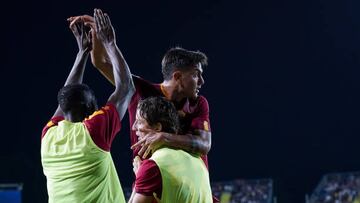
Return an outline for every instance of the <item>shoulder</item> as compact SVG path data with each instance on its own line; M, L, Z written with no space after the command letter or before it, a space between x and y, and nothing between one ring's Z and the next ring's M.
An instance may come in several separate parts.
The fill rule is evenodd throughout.
M87 118L86 117L85 121L94 120L94 119L104 115L107 115L118 116L117 110L115 105L110 102L107 103L107 104L94 112Z
M136 86L136 84L141 85L147 85L145 84L150 85L153 83L141 77L136 75L132 75L133 80L135 84Z
M207 100L204 96L200 95L192 102L191 101L193 108L194 108L198 111L209 111L209 105Z
M151 184L150 183L158 182L158 179L161 179L161 174L158 166L154 160L148 159L147 160L143 160L136 175L136 186L139 187Z
M199 95L197 99L200 106L201 105L207 105L208 107L208 102L206 98L207 97L205 97L201 95Z
M161 90L160 85L159 83L154 83L144 79L140 77L139 76L133 75L133 79L135 86L136 91L132 98L136 101L139 99L141 99L146 98L150 96L161 96L162 94ZM133 100L132 102L134 102Z
M136 175L136 178L137 182L141 182L146 181L153 179L157 179L159 175L161 176L159 168L155 161L151 159L146 159L148 160L143 160L138 171Z
M49 129L54 127L58 126L58 123L62 121L63 119L64 121L64 117L62 116L54 116L56 117L52 117L50 121L45 125L42 131L41 139L42 138L43 138Z
M147 160L143 160L141 164L141 168L147 170L151 169L155 169L158 168L158 167L155 161L151 159L145 159Z

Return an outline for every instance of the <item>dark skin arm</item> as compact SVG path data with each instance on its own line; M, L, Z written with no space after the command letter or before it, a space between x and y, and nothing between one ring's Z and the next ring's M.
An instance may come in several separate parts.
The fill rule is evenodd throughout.
M74 64L68 76L64 85L64 86L72 84L81 84L83 80L83 77L86 64L91 48L91 34L86 32L85 27L83 22L78 22L71 25L70 28L74 35L76 39L79 50L76 57ZM53 117L58 116L63 116L63 113L59 106L58 106L53 116Z
M116 44L115 33L109 17L108 15L103 13L100 9L94 9L94 15L96 30L96 35L98 39L102 44L106 51L110 59L113 69L115 86L115 90L109 98L108 101L116 106L121 120L122 119L127 109L129 103L135 91L135 87L134 86L129 68L122 54Z
M145 159L149 154L157 149L162 146L166 146L174 148L182 149L191 153L195 154L206 155L210 151L211 145L211 132L202 130L195 130L194 134L179 135L162 132L158 132L147 128L147 134L144 138L140 140L130 148L134 149L141 146L139 153L138 151L139 156L141 156Z

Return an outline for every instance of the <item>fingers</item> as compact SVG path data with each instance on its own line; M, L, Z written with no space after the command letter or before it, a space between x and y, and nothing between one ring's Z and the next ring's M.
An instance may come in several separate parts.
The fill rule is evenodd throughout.
M106 24L106 22L103 12L99 9L94 9L94 16L96 24L96 27L97 29L104 28Z
M84 31L83 33L84 29L83 23L84 22L80 21L75 24L80 35L83 36L83 35Z
M151 154L153 146L151 142L150 140L149 142L149 140L145 138L145 139L139 141L139 142L132 146L136 146L133 148L137 148L135 147L140 145L137 144L140 142L142 144L140 144L141 147L138 153L138 155L142 157L144 159L146 159L147 158L149 154Z
M110 18L106 12L104 15L107 25L112 26Z
M80 21L81 21L81 16L76 16L78 17L73 17L68 18L69 23L70 22L69 28L70 27L71 29L74 25L76 23ZM69 21L70 18L72 19L70 20Z
M70 28L75 36L81 35L80 34L80 32L78 22L74 23L70 26Z
M92 42L93 34L93 30L90 30L88 34L89 44L90 42L91 48L92 46Z
M87 34L85 30L84 23L83 21L78 21L77 23L76 21L74 28L75 26L77 30L77 34L81 36L80 37L84 40L87 40Z
M148 147L148 145L144 145L146 144L142 145L140 151L138 153L139 156L144 157L144 153L147 151Z
M70 22L70 23L69 27L71 28L75 23L79 21L83 21L85 26L89 27L93 29L95 29L96 28L95 23L94 17L87 15L83 15L81 16L74 16L67 18L67 21Z
M151 151L150 144L146 149L142 157L144 159L146 159L152 150Z
M100 26L99 17L97 13L97 9L94 9L94 15L95 23L96 31L98 32L100 30Z
M94 22L94 18L92 16L88 15L82 15L80 16L72 16L68 18L67 17L67 21L71 22L72 21L78 18L79 18L86 23L92 23Z
M91 28L91 29L95 30L96 29L96 25L95 22L85 22L84 25Z
M134 160L132 160L136 163L140 163L141 162L141 158L139 156L135 156Z
M67 21L71 22L72 21L77 17L80 17L78 16L72 16L68 18L67 17Z
M135 174L136 175L139 168L141 164L141 158L138 156L136 156L133 160L133 171Z
M93 16L87 15L83 15L81 16L83 21L86 23L94 23L94 19Z
M131 146L131 148L132 150L143 145L146 140L147 139L142 139L138 141L138 142Z
M106 13L104 14L101 9L94 9L95 26L97 29L101 29L100 28L105 30L108 31L108 29L111 29L111 22L109 17Z

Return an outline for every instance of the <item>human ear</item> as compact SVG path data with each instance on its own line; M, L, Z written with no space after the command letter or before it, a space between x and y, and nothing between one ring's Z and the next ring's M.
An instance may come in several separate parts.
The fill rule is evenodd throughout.
M172 74L173 78L173 80L174 78L176 82L178 80L182 77L182 73L180 71L176 71Z
M156 123L153 127L154 130L158 132L162 131L162 127L161 123L157 122L159 123Z

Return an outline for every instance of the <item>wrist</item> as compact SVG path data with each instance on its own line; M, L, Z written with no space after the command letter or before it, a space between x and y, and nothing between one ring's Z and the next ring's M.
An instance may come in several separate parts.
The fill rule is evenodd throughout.
M169 146L170 140L170 138L171 134L169 133L161 133L161 144L164 145Z
M110 42L103 43L104 48L107 50L112 51L110 50L115 50L116 48L116 44L115 40L111 40L113 41L108 41Z
M86 56L90 53L90 49L79 49L78 54L78 55L82 56Z

